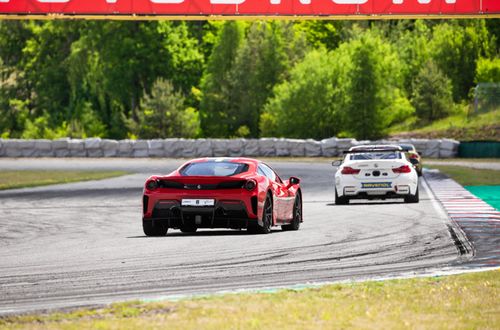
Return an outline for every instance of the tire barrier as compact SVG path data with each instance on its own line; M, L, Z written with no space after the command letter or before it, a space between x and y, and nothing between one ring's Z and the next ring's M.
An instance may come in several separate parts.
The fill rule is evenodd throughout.
M351 147L366 144L387 144L408 143L413 144L423 157L430 158L449 158L457 156L460 142L449 139L413 139L397 140L359 141L349 138L338 138L332 137L320 141L282 138L240 139L188 139L176 138L145 140L113 140L97 138L77 139L64 138L53 140L40 139L36 140L6 139L0 139L0 157L131 157L135 158L156 157L178 158L244 156L249 157L338 157Z

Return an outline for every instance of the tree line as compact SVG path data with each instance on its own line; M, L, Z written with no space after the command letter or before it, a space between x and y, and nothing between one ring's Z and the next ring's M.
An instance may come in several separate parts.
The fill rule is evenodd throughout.
M499 31L498 19L485 20L405 20L349 22L345 21L177 21L0 21L0 132L2 138L28 138L87 137L94 136L110 138L219 137L262 137L269 136L319 139L332 136L352 136L362 140L383 137L390 127L404 123L411 127L417 127L446 116L469 104L477 82L500 82Z

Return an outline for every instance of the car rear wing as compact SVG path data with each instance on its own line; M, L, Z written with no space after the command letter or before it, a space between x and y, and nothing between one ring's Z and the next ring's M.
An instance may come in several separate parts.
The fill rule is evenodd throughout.
M401 147L395 147L391 148L362 148L355 150L344 150L344 154L364 153L371 153L390 152L403 151Z

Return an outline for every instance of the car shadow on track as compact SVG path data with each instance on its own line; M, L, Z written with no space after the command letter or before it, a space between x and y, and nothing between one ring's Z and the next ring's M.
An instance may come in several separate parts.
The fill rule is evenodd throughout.
M382 205L401 204L405 204L405 202L403 201L391 201L387 202L380 201L376 202L359 202L351 203L344 205L338 205L334 203L330 203L326 204L327 206L346 207L360 205L358 206L375 205Z
M165 236L155 236L157 237L149 236L133 236L125 237L131 239L144 238L153 239L157 238L176 237L194 237L199 236L197 237L216 236L259 236L263 234L255 233L250 233L245 230L233 230L235 231L227 230L217 230L215 231L202 231L194 233L187 233L177 232L169 233ZM282 230L277 229L270 232L273 234L283 232Z

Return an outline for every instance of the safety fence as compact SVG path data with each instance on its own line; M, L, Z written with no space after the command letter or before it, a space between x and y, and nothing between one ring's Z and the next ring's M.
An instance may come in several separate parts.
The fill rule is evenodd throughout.
M40 139L36 140L6 139L0 139L0 157L157 157L180 158L207 157L233 157L237 156L258 157L334 157L341 156L343 152L353 146L368 144L402 144L409 143L415 145L416 149L425 157L438 158L448 158L457 156L459 142L451 139L412 139L393 141L389 140L369 141L359 141L349 138L330 138L319 141L311 139L307 140L280 138L242 139L180 139L176 138L144 140L115 140L96 138L79 139L64 138L51 140Z

